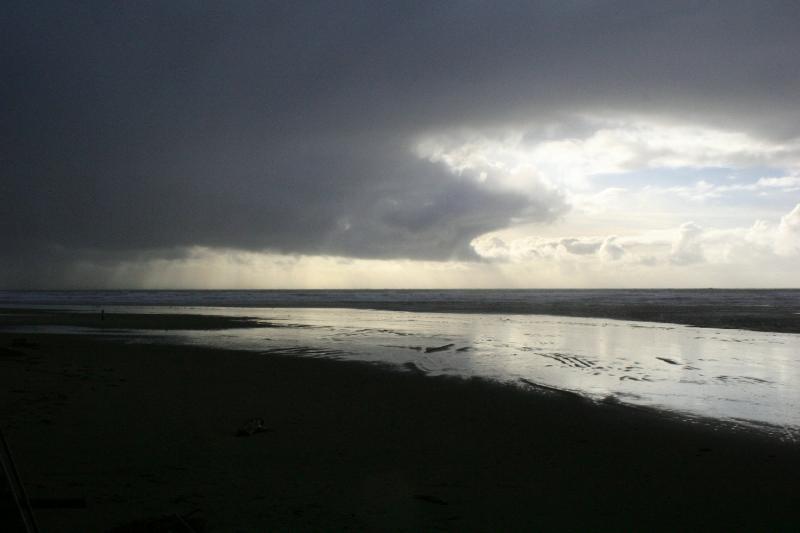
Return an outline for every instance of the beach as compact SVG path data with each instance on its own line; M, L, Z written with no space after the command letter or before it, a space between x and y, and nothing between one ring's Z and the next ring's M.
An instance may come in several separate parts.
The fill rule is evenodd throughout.
M228 533L361 531L800 532L800 1L540 1L528 2L11 2L3 8L2 160L0 234L0 533Z
M0 421L31 499L76 500L86 505L35 510L42 531L152 531L157 518L176 514L202 531L321 530L677 530L791 530L800 520L796 499L800 446L759 432L700 419L688 421L643 408L588 400L570 393L498 384L486 380L423 376L374 364L132 341L130 336L1 333ZM179 329L192 324L173 317L161 323ZM253 435L240 435L253 419L262 419ZM159 318L152 314L141 326ZM201 326L210 329L210 317Z
M474 289L470 290L192 290L164 291L159 290L43 291L0 291L0 307L15 305L29 308L33 306L92 306L98 309L110 306L282 308L317 308L387 310L429 313L533 314L578 317L586 317L682 324L701 327L792 333L800 333L800 289L548 289Z

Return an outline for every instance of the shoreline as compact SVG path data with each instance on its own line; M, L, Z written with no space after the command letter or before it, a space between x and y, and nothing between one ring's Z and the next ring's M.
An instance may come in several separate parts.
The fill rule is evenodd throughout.
M32 304L5 302L0 303L0 313L27 311L48 311L48 307L62 305L69 307L94 307L99 310L104 307L134 308L139 307L166 308L186 307L197 308L265 309L306 308L345 309L433 313L538 315L637 321L673 324L704 328L733 329L767 332L800 334L800 308L788 306L774 307L726 305L719 304L703 305L690 305L647 303L606 303L595 301L584 303L547 303L507 301L492 305L482 302L460 301L353 301L343 300L331 301L318 300L284 302L270 301L262 305L240 303L236 305L209 305L161 303L87 303L77 302L65 304L34 304L39 307L24 307Z
M54 334L25 335L28 347L12 347L15 334L1 333L0 419L31 497L85 497L86 509L38 510L37 517L44 530L101 531L174 512L203 522L206 531L277 529L306 530L335 529L621 529L790 529L800 518L795 489L800 467L800 447L759 434L679 421L622 405L599 404L561 394L544 394L480 380L418 376L368 364L181 346L126 343L116 339ZM266 432L236 438L237 429L253 417L263 419Z
M604 319L578 320L542 316L520 326L520 343L495 345L498 333L489 334L488 324L501 320L493 327L506 331L513 316L524 322L526 315L511 315L498 319L488 315L451 316L419 315L433 322L436 336L424 327L403 331L404 316L389 312L390 320L399 320L400 330L384 329L384 315L360 310L351 312L354 316L337 326L335 317L346 310L316 310L319 315L284 316L280 309L236 309L178 309L111 307L103 313L96 309L0 309L0 332L19 334L63 334L112 338L121 341L205 346L223 350L246 350L255 353L367 361L395 370L411 371L428 376L440 374L481 377L505 384L540 390L551 389L575 394L595 402L615 402L689 420L710 420L797 440L798 418L787 415L798 398L786 396L783 403L754 404L755 410L736 406L747 405L764 390L721 390L720 386L736 380L755 386L792 387L792 381L780 381L780 375L766 375L757 365L771 363L788 373L790 369L781 358L793 357L794 351L782 347L781 357L765 352L757 364L739 368L702 361L715 361L731 349L725 344L714 348L703 341L727 334L723 331L694 332L686 326L665 324L654 327L668 330L679 328L679 335L657 341L646 335L653 326L620 321L615 326L631 332L645 331L644 337L626 347L614 331L611 337L602 336L593 348L601 356L595 357L580 344L549 347L553 335L580 340L613 324ZM775 350L774 345L786 344L798 348L800 339L792 334L760 334L760 340L739 329L732 341L763 345L761 349ZM371 327L355 332L377 332L374 339L364 334L367 344L348 344L350 333L340 335L336 328L355 321ZM554 364L576 372L565 378L546 374ZM684 355L662 356L680 342L680 350L700 354L696 360ZM401 336L420 335L414 342L387 340L380 336L385 333ZM315 327L334 328L335 336L316 339ZM681 389L683 383L698 384L709 383L717 389ZM487 340L469 337L472 329L478 327ZM471 361L481 357L482 370L474 371ZM515 356L532 351L534 363ZM640 381L654 382L646 391L637 386ZM652 351L649 358L638 360L640 350ZM530 327L536 330L537 340L528 340ZM610 357L607 352L609 341L617 343ZM456 321L456 327L440 324L440 320ZM461 357L461 351L471 351L478 355ZM582 384L574 381L580 377L577 370L585 373ZM446 350L443 356L427 354ZM458 325L461 318L471 322ZM688 336L701 342L683 340ZM588 326L593 331L580 333Z

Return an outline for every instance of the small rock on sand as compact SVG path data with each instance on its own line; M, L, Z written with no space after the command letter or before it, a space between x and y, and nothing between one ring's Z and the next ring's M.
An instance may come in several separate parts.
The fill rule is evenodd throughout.
M236 432L236 437L245 437L272 430L269 428L265 427L263 418L252 418L245 422L241 428Z

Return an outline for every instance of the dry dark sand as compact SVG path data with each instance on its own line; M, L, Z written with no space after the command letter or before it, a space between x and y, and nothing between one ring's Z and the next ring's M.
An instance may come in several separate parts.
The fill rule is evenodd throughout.
M37 515L42 531L104 531L136 521L178 512L207 531L330 530L687 530L796 530L799 520L800 447L761 435L702 423L688 423L618 405L600 405L563 394L535 392L480 381L423 377L363 364L317 359L267 356L251 353L129 343L120 339L59 335L25 335L26 342L12 346L17 335L0 333L0 420L31 498L85 498L86 508L38 509ZM262 417L268 431L238 438L235 431L252 417Z

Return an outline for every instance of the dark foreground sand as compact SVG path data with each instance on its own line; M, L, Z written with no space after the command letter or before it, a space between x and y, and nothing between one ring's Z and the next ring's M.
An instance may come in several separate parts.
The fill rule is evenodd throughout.
M800 446L702 423L689 424L619 405L598 405L564 394L537 393L480 381L428 378L362 364L122 342L118 339L57 335L29 335L12 347L19 334L0 334L0 426L8 439L31 498L85 498L86 508L37 509L41 531L100 531L177 512L205 531L335 530L667 530L795 530L800 522ZM251 417L262 417L269 431L243 438L234 434Z

